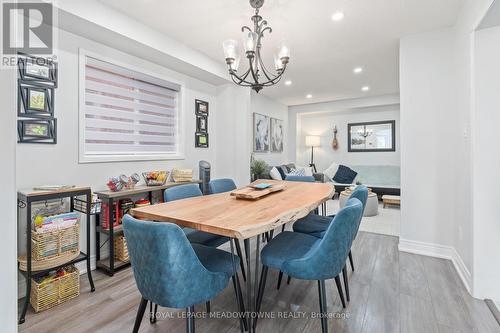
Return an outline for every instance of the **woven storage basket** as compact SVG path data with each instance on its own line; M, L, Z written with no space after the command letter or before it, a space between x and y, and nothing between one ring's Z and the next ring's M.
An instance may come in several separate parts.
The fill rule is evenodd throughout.
M174 182L185 182L192 181L193 176L193 172L192 169L173 169L172 172L172 178Z
M64 276L55 278L47 282L37 283L33 278L31 281L31 287L30 302L35 312L46 310L73 298L79 296L80 288L80 277L78 269L77 270L73 265Z
M129 260L129 255L126 240L125 238L122 234L121 236L117 236L114 240L114 255L115 259L126 262L130 261Z
M43 232L32 231L32 256L34 260L43 260L53 258L63 254L72 253L79 253L79 235L80 227L78 223L74 225L64 229L41 233Z

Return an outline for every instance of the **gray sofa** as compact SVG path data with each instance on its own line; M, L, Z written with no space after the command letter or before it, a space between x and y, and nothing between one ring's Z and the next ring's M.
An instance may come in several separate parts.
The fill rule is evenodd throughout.
M268 166L267 171L258 178L263 179L271 179L270 174L269 174L271 170L274 166ZM318 181L324 182L324 175L321 173L313 173L314 178ZM287 164L282 164L285 166L289 168L290 169L295 169L296 167L297 166L293 163L289 163Z
M333 181L338 192L343 190L347 187L357 183L360 183L368 186L376 193L380 196L385 194L394 195L400 195L400 166L374 165L363 165L361 166L348 166L353 170L357 172L358 174L352 184L342 184L336 183L324 174L322 174L322 181Z

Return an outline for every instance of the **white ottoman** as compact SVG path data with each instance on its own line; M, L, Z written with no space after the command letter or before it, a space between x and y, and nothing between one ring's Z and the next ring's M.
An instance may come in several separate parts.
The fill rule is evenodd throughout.
M363 216L367 217L374 216L378 215L378 199L377 194L373 192L369 192L369 193L365 209ZM339 207L342 209L345 205L346 202L350 196L352 192L348 191L342 191L339 196Z

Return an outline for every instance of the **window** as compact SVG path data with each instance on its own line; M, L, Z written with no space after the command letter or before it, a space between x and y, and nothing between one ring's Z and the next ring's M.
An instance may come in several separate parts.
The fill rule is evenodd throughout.
M80 162L160 159L176 158L181 157L181 148L179 134L179 104L180 86L171 82L99 59L86 53L82 53L80 59L83 72L80 83L83 87L80 92Z

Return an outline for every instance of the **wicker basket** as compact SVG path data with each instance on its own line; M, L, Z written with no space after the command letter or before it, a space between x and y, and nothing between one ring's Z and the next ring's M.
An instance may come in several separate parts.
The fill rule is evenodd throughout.
M31 281L31 287L30 302L35 312L46 310L78 296L80 291L80 278L79 271L73 265L64 276L55 278L47 282L37 283L33 278Z
M129 255L126 240L125 238L122 234L121 236L117 236L114 240L114 258L121 261L126 262L130 261L129 260Z
M43 260L53 258L63 254L74 253L80 253L79 242L80 225L78 223L74 225L64 229L47 232L32 231L32 256L34 260Z
M193 176L193 172L192 169L173 169L172 172L172 178L174 182L188 182L192 181Z

